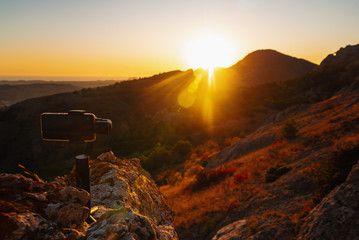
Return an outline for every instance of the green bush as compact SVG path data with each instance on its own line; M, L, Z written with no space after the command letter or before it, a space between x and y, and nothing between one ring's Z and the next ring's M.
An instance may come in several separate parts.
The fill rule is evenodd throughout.
M296 121L294 117L290 118L285 121L284 122L282 126L282 136L286 139L293 139L297 137L298 133L299 130L298 130Z
M149 171L152 172L159 169L160 168L167 162L167 163L170 162L172 153L165 148L163 147L158 147L152 151L144 163L144 168Z
M265 182L273 182L278 179L278 178L286 173L291 170L291 167L287 165L283 164L276 164L276 165L271 167L268 169L267 170L265 174Z
M191 143L189 141L183 140L179 140L174 146L172 149L173 154L177 155L178 157L183 158L187 157L192 151L193 147Z

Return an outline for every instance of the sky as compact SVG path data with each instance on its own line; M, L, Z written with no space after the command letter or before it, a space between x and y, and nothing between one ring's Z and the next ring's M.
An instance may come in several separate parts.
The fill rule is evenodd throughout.
M187 53L195 41L208 33L222 38L230 53L225 68L235 63L251 52L258 49L274 49L285 54L305 59L318 64L329 54L337 51L342 46L359 44L359 0L303 0L299 1L283 0L149 0L60 0L0 0L0 79L120 79L132 77L143 77L178 69L184 70L195 67Z

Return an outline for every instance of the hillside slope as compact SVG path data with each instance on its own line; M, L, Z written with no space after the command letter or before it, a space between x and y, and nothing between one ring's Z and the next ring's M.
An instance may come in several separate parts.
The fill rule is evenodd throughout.
M175 225L181 239L230 239L234 236L239 239L295 239L299 237L303 239L313 239L309 236L319 236L322 231L328 236L336 236L340 238L348 239L355 234L359 214L357 204L351 202L352 196L357 197L357 186L356 177L347 178L355 185L343 185L340 189L342 200L323 198L338 185L344 182L352 168L359 160L359 66L358 62L359 54L351 45L339 51L347 57L340 56L346 60L322 67L322 69L342 69L331 75L336 77L329 83L340 86L330 98L312 103L300 102L273 115L257 130L245 137L235 141L228 147L198 148L186 162L182 171L172 172L169 176L178 176L174 184L162 186L161 190L169 199L176 214ZM325 99L325 92L334 87L323 83L311 85L306 91L320 93ZM300 79L305 86L311 81L310 77ZM318 212L336 214L326 218ZM326 71L319 71L315 73L328 76ZM330 208L330 203L334 203L339 208ZM298 129L290 134L286 129ZM317 232L312 232L311 226L316 226ZM324 202L317 206L316 210L310 211L323 200ZM293 81L282 84L291 85ZM334 224L338 228L331 228ZM341 220L348 223L344 225ZM333 216L341 216L340 219Z

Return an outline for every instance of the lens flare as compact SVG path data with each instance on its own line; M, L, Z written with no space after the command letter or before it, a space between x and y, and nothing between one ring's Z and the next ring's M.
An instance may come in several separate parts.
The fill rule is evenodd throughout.
M184 89L180 94L177 99L179 105L184 108L188 108L192 106L195 102L196 97L196 93L198 89L199 85L202 80L202 74L197 74L194 79L187 88Z

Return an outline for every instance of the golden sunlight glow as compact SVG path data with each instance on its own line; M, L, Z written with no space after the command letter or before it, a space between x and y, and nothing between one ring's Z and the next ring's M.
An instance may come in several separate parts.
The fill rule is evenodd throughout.
M186 109L192 107L196 102L200 104L200 107L202 111L203 119L204 123L211 127L213 121L213 117L214 106L213 95L216 94L216 90L214 82L214 76L209 76L209 71L202 70L198 70L194 72L193 79L189 85L184 89L182 91L177 98L177 101L180 107ZM208 84L202 84L207 83Z
M188 45L186 51L186 59L191 68L201 68L209 70L211 73L214 68L219 67L228 67L233 64L234 64L238 57L239 56L235 56L236 51L234 46L229 40L222 36L218 34L211 33L207 33L196 38L191 41Z
M184 108L188 108L192 106L195 102L196 98L196 94L199 85L202 80L202 73L196 75L194 79L188 87L181 92L177 99L179 105Z

